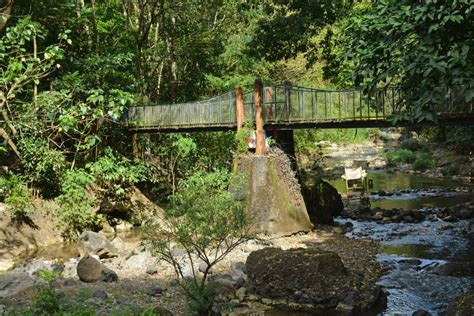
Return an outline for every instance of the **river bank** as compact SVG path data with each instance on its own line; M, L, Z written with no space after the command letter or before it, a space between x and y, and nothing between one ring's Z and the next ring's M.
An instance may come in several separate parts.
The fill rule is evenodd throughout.
M79 281L74 269L79 259L68 260L62 264L60 260L50 258L49 263L59 265L63 270L62 275L48 282L62 298L79 300L84 308L93 307L97 314L107 314L115 310L132 310L134 314L152 307L159 306L173 312L176 315L183 315L186 311L186 299L175 282L175 276L171 266L162 262L156 263L156 258L140 247L139 240L130 236L123 239L119 237L111 243L116 246L120 254L116 257L100 260L109 268L117 273L118 281L111 283L86 283ZM319 227L310 233L278 238L263 241L252 240L242 245L232 253L211 272L215 282L232 286L233 290L231 294L227 293L218 297L218 304L222 309L235 308L242 314L253 312L263 315L279 302L260 298L248 292L246 288L247 277L245 273L245 263L250 253L264 248L275 247L285 250L292 248L317 249L334 252L339 255L345 267L352 273L364 276L365 283L374 283L382 275L382 270L375 260L378 246L375 242L351 239L333 231L332 227ZM31 288L0 298L0 304L16 309L25 308L26 302L34 302L35 290ZM34 278L38 271L31 269L27 272ZM38 278L37 283L42 284L46 283Z

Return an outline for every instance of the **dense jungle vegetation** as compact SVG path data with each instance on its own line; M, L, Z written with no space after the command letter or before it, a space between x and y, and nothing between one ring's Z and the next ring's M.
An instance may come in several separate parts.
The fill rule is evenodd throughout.
M326 88L361 86L366 87L393 85L410 92L410 120L436 120L428 105L441 101L436 88L442 86L469 86L466 102L474 98L474 0L449 1L437 0L416 1L404 0L298 0L282 1L214 0L198 1L162 0L1 0L0 5L0 113L0 163L4 166L0 179L0 194L16 216L23 217L34 211L33 196L55 200L59 206L58 215L64 228L71 233L97 225L101 218L92 210L101 195L123 196L129 186L137 186L156 202L166 203L169 195L176 190L177 182L197 173L232 169L232 153L236 150L235 133L139 135L139 155L132 158L131 137L121 125L121 119L127 106L187 101L205 98L238 85L250 85L255 78L279 82L287 80L304 86ZM308 150L314 140L348 140L353 132L302 131L297 133L298 151ZM473 129L454 128L446 131L448 139L471 142ZM371 130L359 132L367 137Z

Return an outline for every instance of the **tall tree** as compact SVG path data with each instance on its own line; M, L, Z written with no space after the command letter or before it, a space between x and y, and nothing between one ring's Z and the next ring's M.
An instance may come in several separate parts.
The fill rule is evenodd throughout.
M471 102L474 97L474 28L474 1L468 0L455 1L443 0L412 1L407 0L381 0L368 7L363 14L353 18L346 32L346 49L354 66L354 79L357 85L362 84L369 86L397 84L405 93L411 113L403 118L421 120L436 120L432 106L445 104L446 90L452 88L462 88L465 98L464 102Z

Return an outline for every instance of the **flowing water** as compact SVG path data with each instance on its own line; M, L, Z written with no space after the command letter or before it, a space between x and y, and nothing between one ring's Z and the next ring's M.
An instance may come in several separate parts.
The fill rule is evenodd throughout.
M379 224L375 222L354 221L350 220L354 226L352 231L347 234L350 238L362 238L376 240L381 243L378 259L386 274L378 281L388 292L388 306L383 315L410 315L418 309L424 309L435 315L442 313L450 301L473 286L473 278L446 276L435 274L434 268L450 261L460 262L467 261L474 261L474 243L472 239L472 224L468 221L460 221L453 223L438 221L434 222L426 221L418 224L402 223ZM463 202L474 201L473 193L458 193L451 190L441 194L439 189L451 189L467 185L454 181L439 179L427 178L422 176L397 172L391 173L378 171L369 173L369 178L373 179L374 185L371 192L398 190L398 195L382 196L375 194L370 195L371 199L371 205L383 208L392 208L419 209L429 207L449 207ZM331 180L331 184L335 186L339 192L346 192L343 181ZM337 218L338 223L346 223L347 219Z

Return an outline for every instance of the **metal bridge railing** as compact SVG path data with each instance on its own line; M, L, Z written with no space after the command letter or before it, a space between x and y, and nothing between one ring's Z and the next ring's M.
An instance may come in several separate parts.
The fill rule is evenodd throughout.
M379 121L386 120L389 115L399 113L410 113L406 105L408 97L395 87L389 87L382 89L375 89L367 93L360 89L326 90L300 87L289 84L265 84L262 93L262 104L263 118L265 126L278 125L289 125L301 123L322 123L360 121ZM130 107L128 111L127 126L133 129L175 129L221 127L232 128L236 127L236 91L230 91L210 99L195 102L150 106L140 106ZM441 116L474 115L473 102L466 102L466 96L469 89L466 85L457 87L441 88L431 92L439 96L440 101L431 109ZM254 91L243 93L244 115L245 120L255 120Z
M130 107L128 111L127 125L136 129L144 128L165 129L174 129L200 127L219 126L235 126L236 122L235 111L235 91L230 91L210 99L200 101L183 103L148 106L138 106Z

